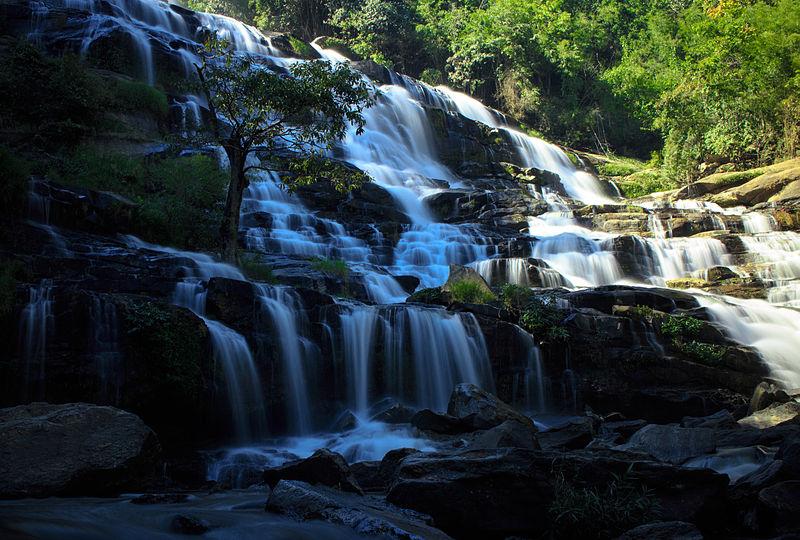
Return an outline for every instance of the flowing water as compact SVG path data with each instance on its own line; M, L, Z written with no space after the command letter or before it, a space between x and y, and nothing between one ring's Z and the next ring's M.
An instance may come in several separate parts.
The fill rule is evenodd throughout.
M451 264L471 265L493 285L508 283L531 286L531 274L545 287L590 287L624 282L663 286L670 279L704 276L709 267L731 266L738 275L755 275L767 284L767 301L744 301L697 292L698 299L735 339L760 351L775 377L784 387L800 387L800 314L789 307L800 305L800 234L777 231L775 222L764 214L695 201L678 201L670 205L648 205L650 235L630 237L586 228L572 210L579 204L621 204L616 190L575 165L561 148L519 131L502 114L465 95L443 87L435 88L393 73L392 84L383 85L376 105L366 111L364 133L352 129L334 154L366 172L393 197L397 208L410 218L392 247L373 224L374 233L350 231L345 223L316 214L297 196L284 191L278 174L263 172L253 176L242 205L243 239L249 251L306 262L312 258L343 261L364 284L370 304L341 299L326 316L331 357L322 357L306 312L312 309L293 288L254 283L258 331L274 336L273 356L277 358L286 400L286 434L270 431L262 382L267 363L242 334L205 314L207 282L214 277L247 280L240 270L206 255L152 245L127 236L126 245L147 257L171 259L182 271L171 301L201 316L209 330L214 358L224 379L215 383L224 394L238 448L226 449L209 471L210 478L234 478L244 470L307 455L322 445L341 452L350 460L379 459L389 450L403 445L433 450L431 443L417 438L407 429L369 420L370 405L389 395L409 405L444 410L454 384L470 381L489 391L495 391L487 347L475 315L403 303L408 295L395 276L416 276L422 289L446 282ZM525 253L505 256L480 223L439 223L428 205L431 196L456 187L482 194L441 161L429 115L430 107L488 125L513 148L518 165L557 173L563 188L556 193L543 187L528 194L548 207L542 214L524 216L528 226L520 235ZM196 45L208 29L228 38L237 49L257 56L278 70L300 60L285 57L257 30L227 17L205 14L188 15L166 2L135 0L66 0L62 6L80 31L73 35L76 52L89 56L114 32L121 32L133 42L139 78L152 84L160 79L154 58L163 53L173 56L187 78L193 77ZM44 282L32 288L21 318L20 344L31 394L41 393L53 320L53 286ZM516 404L537 414L553 406L538 347L530 334L519 332L526 351L525 368L512 383ZM716 237L676 237L660 213L703 212L721 232L730 218L740 218L746 266ZM357 426L343 434L325 435L315 413L319 389L314 385L316 365L335 370L341 406L357 413ZM114 315L106 306L92 308L93 337L100 381L110 396L115 392ZM189 94L172 100L181 132L195 132L205 112L204 100ZM74 256L49 224L49 204L31 189L30 216L51 235L58 256ZM573 407L577 406L577 374L569 368L554 382ZM38 42L46 38L47 5L34 3L31 38ZM331 61L346 61L341 55L316 48ZM636 269L620 263L626 254L635 258Z

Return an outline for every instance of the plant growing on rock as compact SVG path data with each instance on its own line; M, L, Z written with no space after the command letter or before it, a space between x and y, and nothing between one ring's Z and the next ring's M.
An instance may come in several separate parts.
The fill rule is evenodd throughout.
M214 38L207 42L202 53L202 63L196 67L201 86L207 98L212 119L211 139L223 147L230 163L230 178L220 231L222 256L226 261L235 262L240 210L243 194L248 184L247 172L270 167L248 163L247 158L257 151L270 161L288 153L298 165L299 173L285 183L308 183L317 176L316 169L325 165L321 154L343 138L352 123L360 133L364 125L363 110L373 104L374 98L367 83L347 66L331 64L325 61L313 61L295 64L288 75L271 71L250 55L234 53L226 42ZM349 181L334 184L338 189L347 190L354 187L353 181L364 181L359 177L348 177Z
M451 297L454 301L463 303L484 304L496 300L495 296L488 291L477 282L469 280L458 280L449 285Z
M569 337L569 331L562 325L564 318L564 312L556 306L555 299L551 297L549 298L531 298L522 311L520 315L520 325L532 334L542 341L561 342L566 341Z
M604 488L592 487L580 487L566 480L563 474L558 475L556 479L554 497L548 511L553 523L553 535L557 538L613 538L630 529L653 520L658 516L659 510L658 502L646 487L638 485L630 480L627 473L619 475L613 475L613 479Z
M698 336L704 325L702 320L689 316L676 316L668 315L661 324L661 331L665 336L670 337L672 346L677 350L693 359L703 363L712 363L721 359L725 353L725 348L719 345L706 343L693 339Z

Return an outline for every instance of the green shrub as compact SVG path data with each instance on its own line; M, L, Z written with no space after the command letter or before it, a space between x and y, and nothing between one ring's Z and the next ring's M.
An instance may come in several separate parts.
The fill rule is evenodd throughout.
M221 218L221 204L229 177L212 158L199 155L184 157L167 156L150 159L129 156L93 147L83 146L57 160L48 172L50 178L64 184L112 192L128 197L139 205L132 232L151 242L189 249L214 250L218 244L218 229Z
M600 175L616 177L621 176L628 176L643 170L643 165L629 161L609 161L598 165L597 169Z
M484 304L492 301L496 299L494 295L483 287L479 282L468 280L459 280L449 284L449 291L453 300L457 302L466 303Z
M159 119L165 119L168 114L169 107L166 94L160 90L142 82L117 79L107 80L109 95L109 107L116 110L138 112L146 112Z
M520 315L520 325L537 338L542 341L549 341L558 342L567 340L569 337L569 331L562 325L564 318L563 311L556 306L554 299L550 299L532 298L525 306Z
M689 341L678 341L673 343L676 348L694 360L706 364L713 364L717 362L724 356L726 351L725 347L719 345L700 342L695 340Z
M4 260L0 262L0 321L12 313L16 296L16 289L18 277L23 273L23 267L21 262L16 260Z
M502 286L500 290L500 299L506 308L512 311L519 311L527 305L532 295L530 288L508 283Z
M0 184L0 210L3 218L17 218L22 216L25 208L28 182L30 174L30 163L18 157L8 148L0 147Z
M239 261L239 266L242 272L248 279L256 281L261 281L269 283L277 283L277 280L272 271L272 269L269 265L259 262L256 255L251 253L247 253L240 256Z
M288 38L292 48L298 55L302 57L307 57L314 53L314 49L310 45L299 39L293 36L289 35Z
M661 328L661 332L667 336L673 338L679 338L683 339L691 337L697 336L703 327L703 321L694 317L683 315L685 316L668 316L662 323Z
M651 193L671 190L678 187L677 182L669 178L659 171L651 169L647 169L616 180L615 181L625 197L630 198L637 198Z
M324 273L335 275L343 280L347 280L350 274L350 270L347 264L344 260L336 259L330 259L317 258L312 259L311 268Z
M614 475L614 479L602 489L594 487L579 487L565 480L561 474L556 480L554 497L548 511L553 524L553 535L557 538L613 538L632 528L652 521L658 517L659 505L653 494L644 487L637 485L628 479L626 475Z

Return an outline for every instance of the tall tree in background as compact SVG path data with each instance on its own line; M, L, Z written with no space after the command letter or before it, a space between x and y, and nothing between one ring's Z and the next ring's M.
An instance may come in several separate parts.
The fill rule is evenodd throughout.
M288 74L279 74L267 69L250 56L234 53L226 42L214 39L206 44L200 65L196 66L200 82L207 98L212 118L212 140L224 148L230 164L230 178L220 231L222 257L229 262L235 262L240 210L243 193L248 184L247 172L262 166L247 165L247 157L257 150L269 161L279 153L292 155L297 169L303 171L298 181L313 175L314 165L323 162L321 155L344 137L351 124L361 133L364 124L363 111L374 103L374 96L360 75L343 65L333 65L325 61L315 61L295 64ZM363 177L357 175L335 182L336 189L345 190L354 187L352 177L363 182Z

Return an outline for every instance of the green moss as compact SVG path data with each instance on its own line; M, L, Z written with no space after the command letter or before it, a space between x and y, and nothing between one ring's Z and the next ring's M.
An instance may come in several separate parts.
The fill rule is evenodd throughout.
M490 302L497 298L480 283L470 280L459 280L449 284L449 291L453 300L462 303L469 303L482 304Z
M669 337L684 339L697 336L703 327L704 322L694 317L685 316L668 316L662 323L660 328L662 333Z
M413 302L426 304L447 305L451 303L452 299L449 293L438 287L428 288L417 291L407 298L406 302Z
M147 301L126 299L121 302L125 337L126 361L130 362L138 376L135 402L129 405L135 409L145 409L160 404L164 406L170 404L180 408L189 408L200 401L204 385L201 362L204 357L204 341L206 333L200 320L185 310L164 304Z
M529 288L513 284L504 284L500 290L500 300L502 301L506 308L512 311L519 311L527 305L532 295L532 291Z

